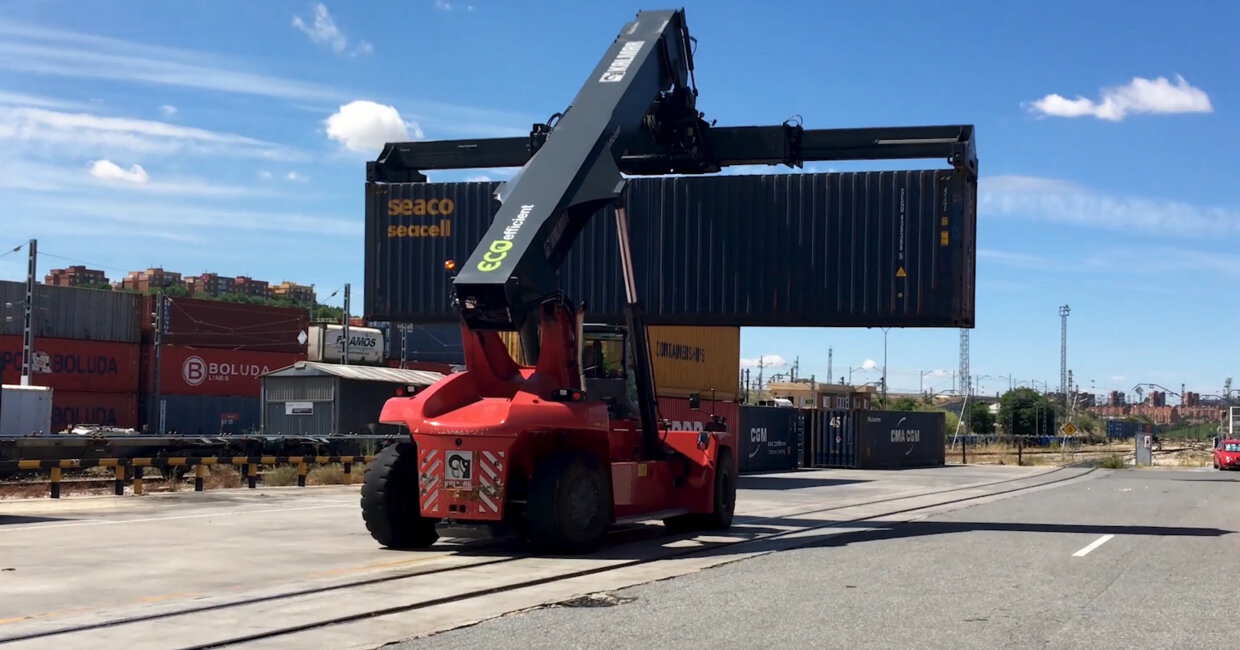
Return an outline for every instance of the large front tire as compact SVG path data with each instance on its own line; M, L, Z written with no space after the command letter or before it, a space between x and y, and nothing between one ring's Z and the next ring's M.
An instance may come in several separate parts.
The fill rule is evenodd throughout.
M528 498L529 540L534 548L543 552L573 554L590 553L601 547L611 523L612 498L608 476L600 462L592 456L579 452L555 454L539 464L531 481Z
M385 547L403 550L429 548L438 538L434 519L421 517L418 487L418 472L416 446L411 443L398 443L382 449L366 469L361 490L361 509L366 528L374 539Z
M712 509L710 513L680 515L662 520L669 533L676 534L706 530L726 530L731 528L735 509L737 484L732 449L724 447L718 453L714 478Z

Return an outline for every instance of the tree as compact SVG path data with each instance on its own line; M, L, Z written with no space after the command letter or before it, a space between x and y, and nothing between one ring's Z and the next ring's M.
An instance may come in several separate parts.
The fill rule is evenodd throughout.
M991 411L989 405L981 402L975 402L970 409L970 422L973 433L981 434L985 435L994 433L995 429L995 416Z
M1045 396L1030 388L1019 388L1006 392L1000 399L999 423L1008 435L1030 436L1045 435L1055 435L1055 425L1056 415L1054 406Z
M919 404L915 398L909 397L901 397L891 401L888 409L895 411L917 411Z

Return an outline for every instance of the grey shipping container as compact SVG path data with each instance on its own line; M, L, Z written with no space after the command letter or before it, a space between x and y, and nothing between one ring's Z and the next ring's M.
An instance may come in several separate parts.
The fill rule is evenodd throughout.
M140 295L118 291L36 284L33 298L32 329L35 337L136 343L140 341ZM0 281L0 326L0 333L7 335L22 335L26 290L25 282Z
M231 397L168 395L163 397L165 412L165 432L175 431L181 434L192 434L213 435L222 433L243 434L258 430L261 424L260 399L252 397Z
M738 447L739 473L747 473L795 470L798 464L796 455L797 441L796 424L800 414L797 409L762 406L740 406L739 410Z
M462 331L459 322L428 324L414 323L390 325L385 323L381 328L385 330L385 339L391 342L388 348L388 359L454 364L464 364ZM395 334L391 333L394 326Z
M810 457L814 466L865 469L891 469L936 466L945 465L945 413L924 411L908 412L860 410L854 411L833 411L813 411Z
M638 291L651 324L840 327L879 326L912 327L973 327L974 319L976 180L952 169L904 171L634 178L625 190ZM498 182L366 184L365 313L371 319L426 323L453 321L447 260L463 264L491 222L496 208L490 197ZM571 299L586 302L590 320L621 323L624 295L614 221L609 207L591 218L561 269L561 284Z

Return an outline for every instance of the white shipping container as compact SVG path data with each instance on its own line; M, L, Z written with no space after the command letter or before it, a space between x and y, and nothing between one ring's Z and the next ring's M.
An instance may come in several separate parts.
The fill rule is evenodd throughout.
M3 385L0 397L0 437L24 436L36 433L51 434L53 388L42 386Z
M338 363L343 359L344 343L343 325L312 325L308 331L307 354L309 361L332 363ZM382 330L367 327L349 326L349 363L356 363L382 365L384 361L384 338Z

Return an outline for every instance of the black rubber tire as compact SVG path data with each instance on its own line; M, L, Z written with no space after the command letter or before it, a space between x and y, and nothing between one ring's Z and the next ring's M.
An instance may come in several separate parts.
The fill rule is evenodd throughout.
M361 491L361 509L366 528L374 539L385 547L403 550L430 548L439 537L435 528L436 520L420 517L417 454L413 443L397 443L384 448L367 467Z
M707 514L689 514L664 519L663 523L668 533L675 534L705 530L726 530L731 528L734 515L736 499L736 478L732 451L728 448L722 448L718 457L714 483L712 512Z
M710 530L725 530L730 529L733 521L736 501L737 478L735 472L733 454L730 448L722 448L717 459L714 490L713 509L711 513L703 518L703 527Z
M590 553L601 547L611 523L612 496L608 477L599 461L591 455L580 452L563 452L548 457L537 466L530 484L527 503L529 544L539 552L570 554Z

